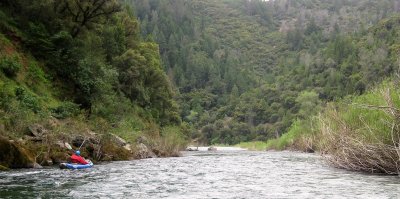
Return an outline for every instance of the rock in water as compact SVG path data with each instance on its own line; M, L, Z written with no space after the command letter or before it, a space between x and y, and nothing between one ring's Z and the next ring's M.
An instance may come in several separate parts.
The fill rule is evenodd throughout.
M210 147L209 146L208 151L217 151L217 148L215 147Z
M31 168L38 169L44 168L42 166L35 162L35 164L34 162Z
M143 159L144 158L153 158L158 157L150 150L149 150L147 146L142 143L141 143L137 145L136 157L139 158Z

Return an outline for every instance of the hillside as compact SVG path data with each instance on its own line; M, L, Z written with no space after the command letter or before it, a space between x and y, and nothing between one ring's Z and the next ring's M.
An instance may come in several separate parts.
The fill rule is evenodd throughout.
M182 0L168 1L146 0L133 0L128 2L132 3L142 26L142 35L152 34L146 39L156 41L159 45L165 71L178 89L181 107L181 118L200 131L192 131L192 138L199 138L207 143L220 143L235 144L242 141L265 140L279 136L286 132L296 118L300 119L317 113L326 102L336 100L350 94L361 94L378 82L393 74L396 64L393 60L395 55L384 38L373 33L373 27L381 20L399 11L399 2L394 0L378 1L356 0L334 1L287 0L267 1L222 1L204 0L188 1Z
M0 2L0 136L1 148L0 165L8 167L26 167L30 165L25 160L42 164L56 163L67 160L68 152L63 143L70 143L76 149L81 149L83 155L95 161L108 160L123 160L151 156L163 156L178 155L180 148L184 147L186 136L179 116L177 103L173 98L175 94L170 82L162 68L158 45L152 42L143 41L139 33L139 25L130 9L117 1L33 1L12 1Z

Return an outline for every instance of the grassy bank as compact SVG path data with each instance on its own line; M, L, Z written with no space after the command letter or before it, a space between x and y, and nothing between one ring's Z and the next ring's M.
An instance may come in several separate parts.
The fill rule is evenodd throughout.
M399 163L400 164L399 146L400 138L400 88L393 82L386 82L369 92L360 96L352 98L350 103L342 103L328 106L325 111L320 120L321 128L320 132L323 139L319 141L320 149L321 153L324 154L328 162L337 167L352 170L379 173L398 174L400 171Z
M267 141L267 148L280 150L287 149L306 151L312 151L317 150L333 166L350 170L377 173L398 174L400 162L399 148L400 136L400 91L399 87L395 81L386 81L372 90L360 96L349 97L338 102L328 104L319 116L306 120L300 120L294 123L288 132L277 139Z
M287 149L307 152L311 152L316 151L317 147L315 143L316 137L318 137L318 122L316 117L305 120L298 120L293 123L288 132L284 134L280 137L275 139L268 140L266 144L266 150L283 150Z

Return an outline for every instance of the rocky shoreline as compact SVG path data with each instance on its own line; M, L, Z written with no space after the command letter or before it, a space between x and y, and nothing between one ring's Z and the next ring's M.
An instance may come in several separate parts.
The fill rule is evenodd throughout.
M163 150L154 142L143 136L137 138L135 143L130 143L118 136L112 133L102 134L98 134L88 129L83 133L71 134L55 133L48 130L44 127L38 124L30 125L28 131L24 136L17 139L13 139L9 137L0 136L0 171L5 170L23 168L42 168L42 166L48 166L57 165L63 162L67 162L73 151L68 149L67 145L71 145L73 150L80 150L83 157L92 160L94 163L102 161L113 161L152 158L170 156L179 156L179 153L169 153Z

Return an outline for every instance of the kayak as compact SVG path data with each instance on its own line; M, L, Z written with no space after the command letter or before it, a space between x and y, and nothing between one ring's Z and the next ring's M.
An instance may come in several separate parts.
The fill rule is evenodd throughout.
M93 163L89 160L88 162L90 163L84 165L80 164L70 163L62 163L59 165L60 169L84 169L93 167Z

